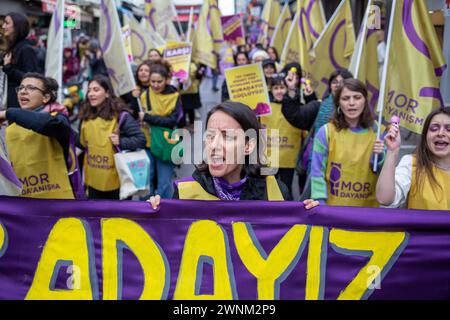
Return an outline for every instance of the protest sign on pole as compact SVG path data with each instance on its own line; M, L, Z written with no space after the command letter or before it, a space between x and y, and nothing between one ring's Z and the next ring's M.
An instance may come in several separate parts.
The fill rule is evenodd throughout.
M221 18L222 26L223 30L224 40L233 45L245 45L245 33L243 24L242 19L240 15L233 15L229 16L222 16Z
M165 48L164 53L164 59L170 62L173 69L172 76L178 79L181 83L185 83L189 79L189 75L190 65L191 61L192 47L190 43L178 42L168 42Z
M240 102L248 106L253 110L257 116L267 115L271 114L271 109L267 86L261 63L259 64L254 64L236 67L225 70L227 85L230 96L230 100Z

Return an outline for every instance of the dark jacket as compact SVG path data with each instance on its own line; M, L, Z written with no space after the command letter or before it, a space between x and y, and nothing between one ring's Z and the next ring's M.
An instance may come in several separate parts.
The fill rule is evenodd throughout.
M139 124L128 112L125 117L123 122L120 127L119 140L120 144L119 146L121 150L129 150L133 151L137 149L144 149L146 144L146 139L140 128ZM80 142L80 137L78 134L77 139L77 146L82 149L84 149ZM82 123L80 120L80 129Z
M286 94L282 103L282 112L287 121L293 126L300 129L305 130L309 130L312 126L315 120L320 107L320 101L317 101L315 94L305 97L306 104L304 105L300 103L299 95L293 98Z
M166 117L157 116L146 113L143 120L151 126L158 126L172 129L176 127L181 118L182 114L182 108L180 96L176 103L176 107L170 115ZM168 84L161 94L169 94L177 92L176 88L172 86L169 85ZM151 109L150 100L148 97L148 106L149 112ZM146 96L149 97L148 91Z
M137 98L135 98L132 94L132 92L129 92L125 94L120 96L120 97L123 101L128 107L132 112L132 116L137 120L139 117L139 104Z
M98 59L95 57L94 57L90 59L91 75L93 76L97 75L101 75L108 76L107 68L103 58Z
M226 79L223 82L221 90L221 101L223 102L229 100L230 98L227 84Z
M65 159L67 159L69 148L71 127L68 118L64 115L60 113L55 115L45 112L39 112L44 108L42 107L33 111L17 108L11 108L6 111L6 118L11 123L15 122L18 125L22 127L46 136L54 138L59 142L63 150Z
M18 108L20 107L15 90L16 87L20 85L21 82L24 75L29 72L40 72L40 69L36 53L32 46L28 42L27 40L23 40L18 42L12 50L12 63L7 65L2 68L4 72L8 78L8 93L7 108Z
M248 177L241 194L240 200L259 200L268 201L267 189L266 184L266 179L265 175L260 177ZM200 184L205 191L212 195L217 197L212 177L208 172L201 172L196 169L191 177ZM288 189L284 183L277 179L278 185L285 201L291 201L292 199L291 195ZM179 194L178 189L175 185L173 199L179 199Z

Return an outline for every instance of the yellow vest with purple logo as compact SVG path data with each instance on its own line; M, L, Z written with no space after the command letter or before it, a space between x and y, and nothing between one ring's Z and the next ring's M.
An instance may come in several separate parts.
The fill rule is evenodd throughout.
M338 131L334 124L328 122L326 129L329 149L327 166L325 178L327 185L328 197L326 203L328 205L343 206L354 206L379 207L376 197L375 190L378 176L373 172L370 164L370 160L373 152L373 147L376 140L376 133L371 127L365 133L355 133L348 129L343 129Z
M42 135L13 123L6 130L6 143L8 152L13 168L23 187L22 193L22 197L50 199L74 199L73 191L69 179L68 172L63 150L57 139Z
M279 152L279 162L277 166L276 163L270 163L268 166L280 168L295 168L298 156L301 146L302 134L302 130L294 127L288 122L282 113L281 108L281 104L271 102L271 109L272 113L269 115L260 117L261 123L266 125L267 147L266 153L270 160L271 155L276 156L274 153L274 147L278 144ZM271 136L271 129L279 130L278 135ZM273 142L273 138L277 139L277 141Z
M86 120L82 122L80 133L80 142L86 149L84 161L85 184L99 191L112 191L120 188L120 184L118 174L115 167L114 155L116 151L109 137L116 129L118 123L117 119L107 120L98 117L91 120Z
M429 210L450 210L450 172L446 172L433 166L433 172L436 179L441 188L437 187L433 189L430 181L427 175L424 174L421 186L418 186L416 178L416 172L417 168L415 155L413 156L412 165L412 177L410 191L408 195L408 209Z

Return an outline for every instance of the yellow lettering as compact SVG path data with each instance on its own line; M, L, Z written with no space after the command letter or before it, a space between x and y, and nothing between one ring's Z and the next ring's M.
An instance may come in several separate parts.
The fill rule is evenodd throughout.
M8 236L7 231L3 224L0 221L0 257L2 257L6 251L8 246Z
M234 286L234 277L228 243L225 232L216 222L208 220L204 220L195 222L191 225L187 234L184 246L178 279L174 295L174 299L179 300L192 300L207 299L230 300L238 297L233 290ZM206 260L212 261L214 274L214 295L201 295L199 292L202 276L201 272L203 263Z
M61 218L55 225L51 231L42 252L35 274L32 284L27 294L26 299L52 300L90 300L98 298L97 281L96 276L92 238L89 227L86 223L79 219L73 218ZM76 277L77 283L67 283L68 287L67 290L55 289L54 286L56 282L60 266L65 266L74 268L78 271Z
M307 264L307 272L306 285L305 300L323 300L324 298L325 272L327 255L328 235L328 229L323 227L313 226L311 228L309 244Z
M122 250L126 248L132 251L138 259L142 267L144 275L144 284L142 293L139 299L166 299L168 291L170 269L165 255L158 245L144 229L136 223L130 220L119 218L114 218L110 219L102 219L102 240L103 246L102 250L103 254L102 264L103 272L103 298L106 300L121 299L122 293Z
M279 298L279 286L288 276L298 261L304 248L306 237L309 227L305 225L294 225L283 237L274 248L268 256L254 234L251 225L241 222L232 224L235 243L239 255L246 268L257 278L258 284L258 299L263 300L271 300Z
M379 283L384 278L405 248L408 242L409 237L406 232L359 232L334 229L330 233L330 241L331 245L335 251L345 255L357 255L370 257L369 261L345 289L339 295L338 300L357 300L369 298L373 291L373 280L379 277Z

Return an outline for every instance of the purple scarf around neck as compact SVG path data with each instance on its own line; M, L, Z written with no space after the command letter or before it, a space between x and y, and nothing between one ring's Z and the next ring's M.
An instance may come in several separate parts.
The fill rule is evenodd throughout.
M228 183L225 179L213 177L213 181L214 185L217 195L220 199L221 200L233 200L235 201L240 200L240 197L244 186L247 180L247 177L245 177L241 180L237 182L232 184Z

